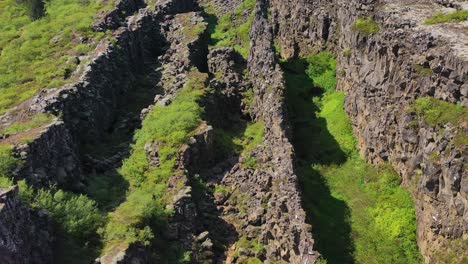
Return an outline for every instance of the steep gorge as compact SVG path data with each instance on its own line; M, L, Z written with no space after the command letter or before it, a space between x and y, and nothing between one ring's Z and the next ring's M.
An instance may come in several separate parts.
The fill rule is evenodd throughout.
M21 229L33 218L41 219L36 226L50 239L34 240L34 232L5 233L5 241L24 241L20 246L14 242L0 246L4 263L87 263L96 258L97 263L308 263L327 260L332 263L417 263L413 209L390 164L399 175L404 186L411 192L416 210L418 244L427 263L461 263L465 260L467 222L466 157L466 35L458 24L426 26L421 23L433 12L447 7L433 3L387 3L383 1L249 1L195 1L168 0L145 4L119 0L112 10L100 13L94 24L94 30L110 32L110 37L101 41L87 59L73 74L79 81L56 88L43 90L0 117L0 128L6 131L21 120L42 112L53 116L38 127L3 135L0 144L14 145L12 157L1 153L3 158L20 160L16 166L4 166L19 184L34 193L49 189L84 195L94 203L101 217L91 235L81 240L63 232L60 218L47 218L48 213L32 201L33 210L21 205L16 188L3 190L2 215L18 215L24 222L0 221L0 230ZM360 231L350 224L370 216L365 211L382 200L391 204L388 208L401 225L391 223L390 227L401 228L396 239L389 244L365 243L350 236L364 236L363 229L370 228L371 224L360 226ZM314 56L307 64L301 58L325 49L333 51L337 58L337 92L330 91L321 96L317 83L305 76L305 67L320 59ZM459 115L442 122L427 118L427 99L432 107L445 107ZM379 30L368 33L354 26L359 19L375 20ZM358 249L363 246L375 247L380 256L393 255L395 259L363 256ZM378 167L369 166L359 157L347 118L341 111L343 101L362 157ZM83 249L56 247L64 242L80 244ZM385 213L377 212L374 218L384 220ZM20 252L19 247L28 247L28 252ZM328 213L334 223L326 223ZM329 243L337 243L336 248L330 249ZM393 253L393 247L403 252Z

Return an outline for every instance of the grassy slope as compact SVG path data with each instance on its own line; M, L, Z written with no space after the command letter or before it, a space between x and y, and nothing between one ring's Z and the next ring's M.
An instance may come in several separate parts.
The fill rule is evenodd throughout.
M250 41L249 37L250 27L253 20L254 9L256 1L254 0L243 0L237 8L230 13L224 15L218 18L216 15L217 11L212 5L205 5L205 12L207 12L209 16L208 18L211 25L210 29L211 37L211 44L216 47L232 47L245 58L248 56Z
M303 188L305 208L313 226L318 249L329 263L420 263L421 259L416 243L416 228L414 210L409 193L399 186L399 176L387 165L376 167L369 165L359 156L349 121L343 109L344 93L328 89L333 80L325 81L319 75L328 75L334 64L322 58L330 56L323 53L306 59L304 67L299 63L283 63L287 85L287 97L293 124L294 142L299 164L298 171ZM322 70L314 71L311 67L322 68ZM306 69L311 76L305 74Z
M104 33L96 33L91 30L91 25L94 17L98 10L109 8L108 1L102 2L82 0L51 0L46 3L46 15L39 19L33 21L28 17L26 9L14 0L5 0L0 3L0 48L1 52L0 61L0 114L34 95L37 90L61 85L67 82L70 74L77 66L75 57L88 52L94 48L94 44L80 43L80 38L96 38L103 37Z

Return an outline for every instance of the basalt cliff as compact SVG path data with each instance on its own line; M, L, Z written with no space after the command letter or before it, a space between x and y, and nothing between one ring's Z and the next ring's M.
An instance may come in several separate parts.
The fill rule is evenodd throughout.
M315 263L335 263L328 250L323 251L323 227L313 219L321 214L308 204L319 204L303 175L304 160L296 134L305 122L298 120L291 97L290 65L314 65L308 55L326 51L336 57L336 91L344 94L344 104L338 107L349 117L359 156L371 166L387 166L399 176L395 188L409 194L413 209L407 212L417 228L411 234L418 256L402 255L426 263L466 263L468 246L467 106L468 102L468 21L426 23L435 13L468 12L468 3L459 1L315 0L164 0L152 1L116 0L111 6L96 13L88 29L105 37L80 38L81 45L93 46L92 50L73 57L74 70L66 73L67 83L53 88L41 89L0 115L0 144L6 150L0 153L0 177L9 179L0 192L0 263ZM347 263L367 263L352 250L361 250L357 243L349 242ZM389 207L385 213L369 213L385 225L383 214L392 215L392 222L399 222L398 212ZM406 228L402 226L392 241L400 249L410 245L401 245ZM17 124L29 124L39 115L48 119L26 129L19 129ZM357 239L360 231L351 230L348 238L337 238L333 241ZM342 215L343 222L354 221L353 211ZM303 109L312 115L324 109L317 102L317 109ZM410 263L396 257L384 263ZM365 191L368 179L364 177L358 184ZM92 208L76 212L71 208L80 206ZM328 119L319 130L333 126ZM314 90L300 95L307 99ZM332 189L331 196L341 198Z

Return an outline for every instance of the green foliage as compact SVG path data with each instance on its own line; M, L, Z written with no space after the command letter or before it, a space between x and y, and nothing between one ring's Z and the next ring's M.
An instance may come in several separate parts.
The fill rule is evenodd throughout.
M377 33L381 30L380 29L379 25L375 22L373 18L358 18L354 23L352 27L352 29L361 33L367 36Z
M351 57L352 54L350 49L349 48L345 48L343 51L343 55L347 58Z
M254 239L250 240L248 239L246 235L242 235L244 236L240 237L236 244L237 251L236 249L235 255L238 255L238 252L240 248L242 248L251 252L254 256L258 256L261 252L265 250L265 246L261 243ZM248 263L257 263L254 257L249 260L252 262L245 262Z
M128 185L125 181L120 174L111 172L103 175L90 175L87 179L87 185L86 194L95 201L96 201L100 209L107 211L113 209L122 202L128 189Z
M248 152L259 145L263 142L264 130L264 126L263 122L259 121L255 123L249 123L246 128L244 132L242 137L234 139L235 144L236 144L242 147L243 151L243 153L247 153Z
M98 210L95 202L87 197L88 196L74 194L60 190L57 191L53 190L39 190L33 199L31 205L35 208L46 209L55 221L57 223L62 227L63 231L73 237L83 241L93 235L101 224L103 220L102 216Z
M427 76L432 74L433 72L430 68L426 68L426 67L416 64L415 63L414 67L417 72L423 76Z
M247 107L248 109L251 106L254 100L254 93L253 89L248 89L242 93L242 101Z
M41 0L17 0L17 3L22 4L26 9L28 14L31 18L31 19L35 20L43 16L45 11L44 8L45 5L43 1Z
M468 20L468 10L458 10L451 13L446 14L444 13L438 13L434 15L427 19L424 23L430 25L434 24L450 22L451 23L455 23L462 22Z
M457 105L438 99L431 97L422 97L415 100L414 104L411 109L411 111L415 111L426 123L432 126L441 126L445 125L449 123L455 126L464 122L468 119L468 109L461 106L462 105Z
M12 151L12 147L8 145L0 144L0 178L4 178L8 179L10 177L11 173L11 172L18 163L18 159L16 159L13 155ZM3 184L2 185L4 187L8 187ZM3 181L4 184L7 181Z
M45 7L46 11L44 16L34 21L28 17L28 12L23 5L18 5L15 0L0 1L0 48L1 52L0 61L0 114L34 95L39 89L55 87L66 83L70 73L78 66L70 60L81 52L73 50L77 47L80 51L84 49L83 45L90 46L86 50L93 50L93 45L80 43L80 37L95 38L102 37L102 33L92 32L91 27L93 19L97 11L105 8L104 3L99 1L55 0L47 1ZM24 0L32 3L38 0Z
M254 10L256 0L243 0L235 10L231 13L226 14L220 17L213 29L211 34L212 44L217 47L232 47L241 54L244 58L248 56L250 41L249 34L250 30L250 26L253 20ZM212 10L207 9L207 12L211 12L212 16L217 14ZM244 13L249 13L250 15L246 18Z
M330 70L326 58L317 58L313 60L308 59L307 72L297 72L286 69L285 76L287 87L287 100L293 126L293 141L298 159L298 173L303 191L304 205L314 229L318 249L329 263L415 263L421 263L421 257L416 244L416 225L414 208L409 193L400 186L400 178L388 165L376 167L367 164L359 155L350 122L343 109L344 101L344 93L334 91L334 87L321 94L315 87L312 78Z
M433 263L440 264L452 263L455 264L464 264L468 263L468 255L465 253L468 252L468 240L463 238L455 239L448 242L449 244L441 250L438 250L432 253Z
M244 162L243 160L242 166L252 168L254 169L257 168L258 164L256 157L251 156L247 156L246 158L245 156Z
M306 71L308 75L313 81L316 86L321 88L327 91L333 91L336 86L336 60L331 52L321 52L308 56L306 59L308 66Z
M39 113L35 115L29 120L21 122L17 122L15 123L3 130L0 130L0 134L13 134L26 131L31 129L36 128L49 123L53 120L54 116L50 114L43 113Z

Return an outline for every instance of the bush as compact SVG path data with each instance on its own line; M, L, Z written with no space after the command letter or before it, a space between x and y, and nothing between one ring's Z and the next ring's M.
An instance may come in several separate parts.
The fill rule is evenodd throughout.
M14 158L12 152L12 147L8 145L4 145L0 144L0 177L3 178L7 178L7 179L11 176L11 172L15 167L18 163L18 159ZM4 186L2 187L6 187L8 186Z
M308 64L306 72L309 77L313 80L315 86L322 88L325 91L331 91L335 90L336 86L336 60L331 52L320 52L313 55L307 56L306 60Z
M361 33L367 36L377 33L381 30L378 24L371 18L358 18L354 23L352 27L352 29Z
M60 190L57 191L53 190L39 190L32 201L33 208L46 209L55 221L57 223L61 226L64 232L79 240L84 241L96 232L97 228L102 224L103 220L102 216L99 211L95 202L84 195L78 195Z
M432 126L445 125L449 123L455 126L462 123L468 119L468 109L461 106L462 105L457 105L438 99L431 97L422 97L417 99L411 109L411 111L415 111L426 123Z
M468 20L468 10L457 10L457 11L450 13L447 14L443 13L438 13L434 15L427 19L424 23L429 25L448 22L453 23L462 22Z

